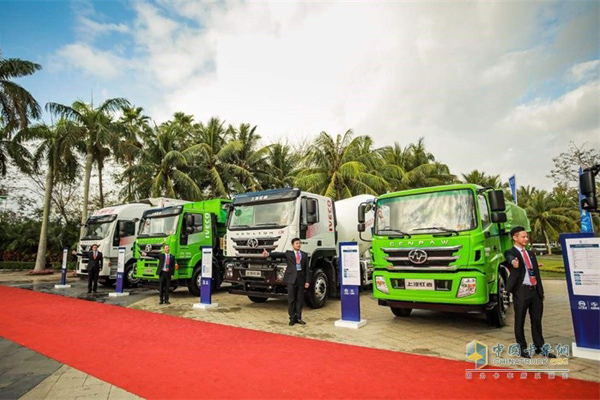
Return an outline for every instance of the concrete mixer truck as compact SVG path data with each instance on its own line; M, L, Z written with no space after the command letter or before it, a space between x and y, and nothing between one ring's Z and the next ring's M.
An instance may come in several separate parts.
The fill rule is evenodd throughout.
M290 239L297 237L301 238L302 250L308 253L310 258L309 263L312 274L312 282L306 293L306 302L312 308L320 308L325 305L327 298L339 294L338 242L357 241L361 254L362 281L364 286L371 285L372 270L369 251L370 245L369 241L370 226L361 240L357 228L358 223L357 208L362 202L373 201L374 196L362 195L334 203L330 198L302 191L297 188L284 188L236 195L233 199L228 221L225 251L225 281L233 284L230 293L245 295L252 301L258 303L266 302L268 298L287 297L286 286L283 280L286 263L282 260L265 259L262 255L263 250L281 252L291 248ZM374 218L373 213L367 214L365 224L373 223Z

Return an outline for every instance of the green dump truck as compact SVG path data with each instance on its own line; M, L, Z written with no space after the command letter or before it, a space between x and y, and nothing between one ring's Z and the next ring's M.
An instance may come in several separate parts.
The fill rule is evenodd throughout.
M503 191L470 184L458 184L445 186L430 187L385 194L370 203L364 203L359 206L359 231L364 231L364 213L371 209L375 209L375 221L373 229L372 254L374 295L380 305L390 307L395 316L408 317L413 309L431 309L449 311L485 313L489 323L498 326L505 326L510 297L505 288L510 271L504 260L504 251L513 245L508 231L515 226L524 226L529 232L530 226L525 211L513 203L505 202Z
M173 291L180 285L187 285L189 292L196 296L200 296L200 283L202 247L210 245L213 249L213 284L215 288L219 287L224 278L223 255L223 238L225 234L229 200L221 199L185 203L174 206L153 208L145 211L140 222L140 226L134 249L137 262L133 277L139 278L142 285L158 285L159 278L157 274L158 260L149 256L155 256L164 252L164 246L169 245L171 254L177 259L177 268L172 279ZM146 253L145 258L141 253Z

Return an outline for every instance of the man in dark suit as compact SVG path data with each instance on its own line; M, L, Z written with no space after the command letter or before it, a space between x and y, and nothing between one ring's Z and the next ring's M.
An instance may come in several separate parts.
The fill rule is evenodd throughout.
M98 247L97 244L93 244L91 250L88 254L88 263L87 267L88 279L88 293L97 293L98 280L100 271L103 267L103 256L102 252L98 251ZM73 255L74 254L83 258L84 254L73 251Z
M159 276L160 296L160 300L159 304L170 304L169 299L169 292L171 284L171 279L174 274L176 266L176 258L170 254L170 249L168 245L164 245L164 254L153 255L142 252L142 256L154 258L159 260L157 272Z
M301 242L299 238L294 238L291 242L293 250L284 252L268 252L263 249L263 257L280 258L285 259L287 265L283 280L287 284L288 300L289 325L292 326L297 323L305 326L305 322L301 319L304 297L304 290L308 288L310 284L311 277L307 253L300 250L301 246Z
M545 342L542 333L542 322L544 291L539 270L539 266L535 254L525 249L529 241L525 228L519 226L513 228L510 232L515 246L505 252L505 258L511 267L506 289L513 294L515 317L515 325L514 329L516 340L521 349L521 356L525 358L531 358L525 337L524 326L527 312L529 311L533 341L536 349L535 353L539 355ZM548 357L555 359L555 355L550 353Z

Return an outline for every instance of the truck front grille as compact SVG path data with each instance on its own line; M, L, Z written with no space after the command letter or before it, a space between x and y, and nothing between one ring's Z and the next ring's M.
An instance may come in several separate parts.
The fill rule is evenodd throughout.
M161 254L164 244L162 243L156 243L154 244L140 244L138 245L140 253L145 252L148 254L151 254L156 255Z
M426 247L398 248L384 248L380 249L387 255L383 258L393 265L386 267L390 270L452 270L457 267L449 265L458 260L461 256L453 254L463 248L461 244L456 246L440 247Z
M232 238L234 245L233 247L236 253L236 256L260 256L264 250L271 251L277 248L276 242L280 239L280 236L275 236L271 237L237 238Z

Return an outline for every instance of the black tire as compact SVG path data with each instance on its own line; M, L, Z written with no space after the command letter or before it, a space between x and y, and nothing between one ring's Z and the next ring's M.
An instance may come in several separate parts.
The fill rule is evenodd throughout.
M500 328L506 325L507 316L508 308L509 310L510 298L508 291L507 293L503 275L499 273L498 278L498 293L496 296L496 305L490 310L486 312L486 318L488 323L493 326Z
M391 310L393 314L397 317L405 317L403 318L409 317L412 311L412 308L402 308L390 307Z
M201 276L201 267L196 267L198 268L195 268L191 278L188 282L187 284L189 292L193 295L197 297L199 297L201 293L200 284L201 284L200 280Z
M220 287L223 281L223 273L218 262L219 261L213 260L212 270L213 274L212 281L212 289L213 293L217 291Z
M330 288L329 279L323 270L319 268L314 271L311 282L309 287L306 292L306 298L308 306L314 309L322 308L326 303L328 297L330 293Z
M133 288L137 287L140 282L140 278L137 278L133 277L134 267L134 263L133 263L126 266L124 276L124 286L127 288Z
M265 297L249 296L248 297L252 302L257 303L263 303L267 301L269 299Z

